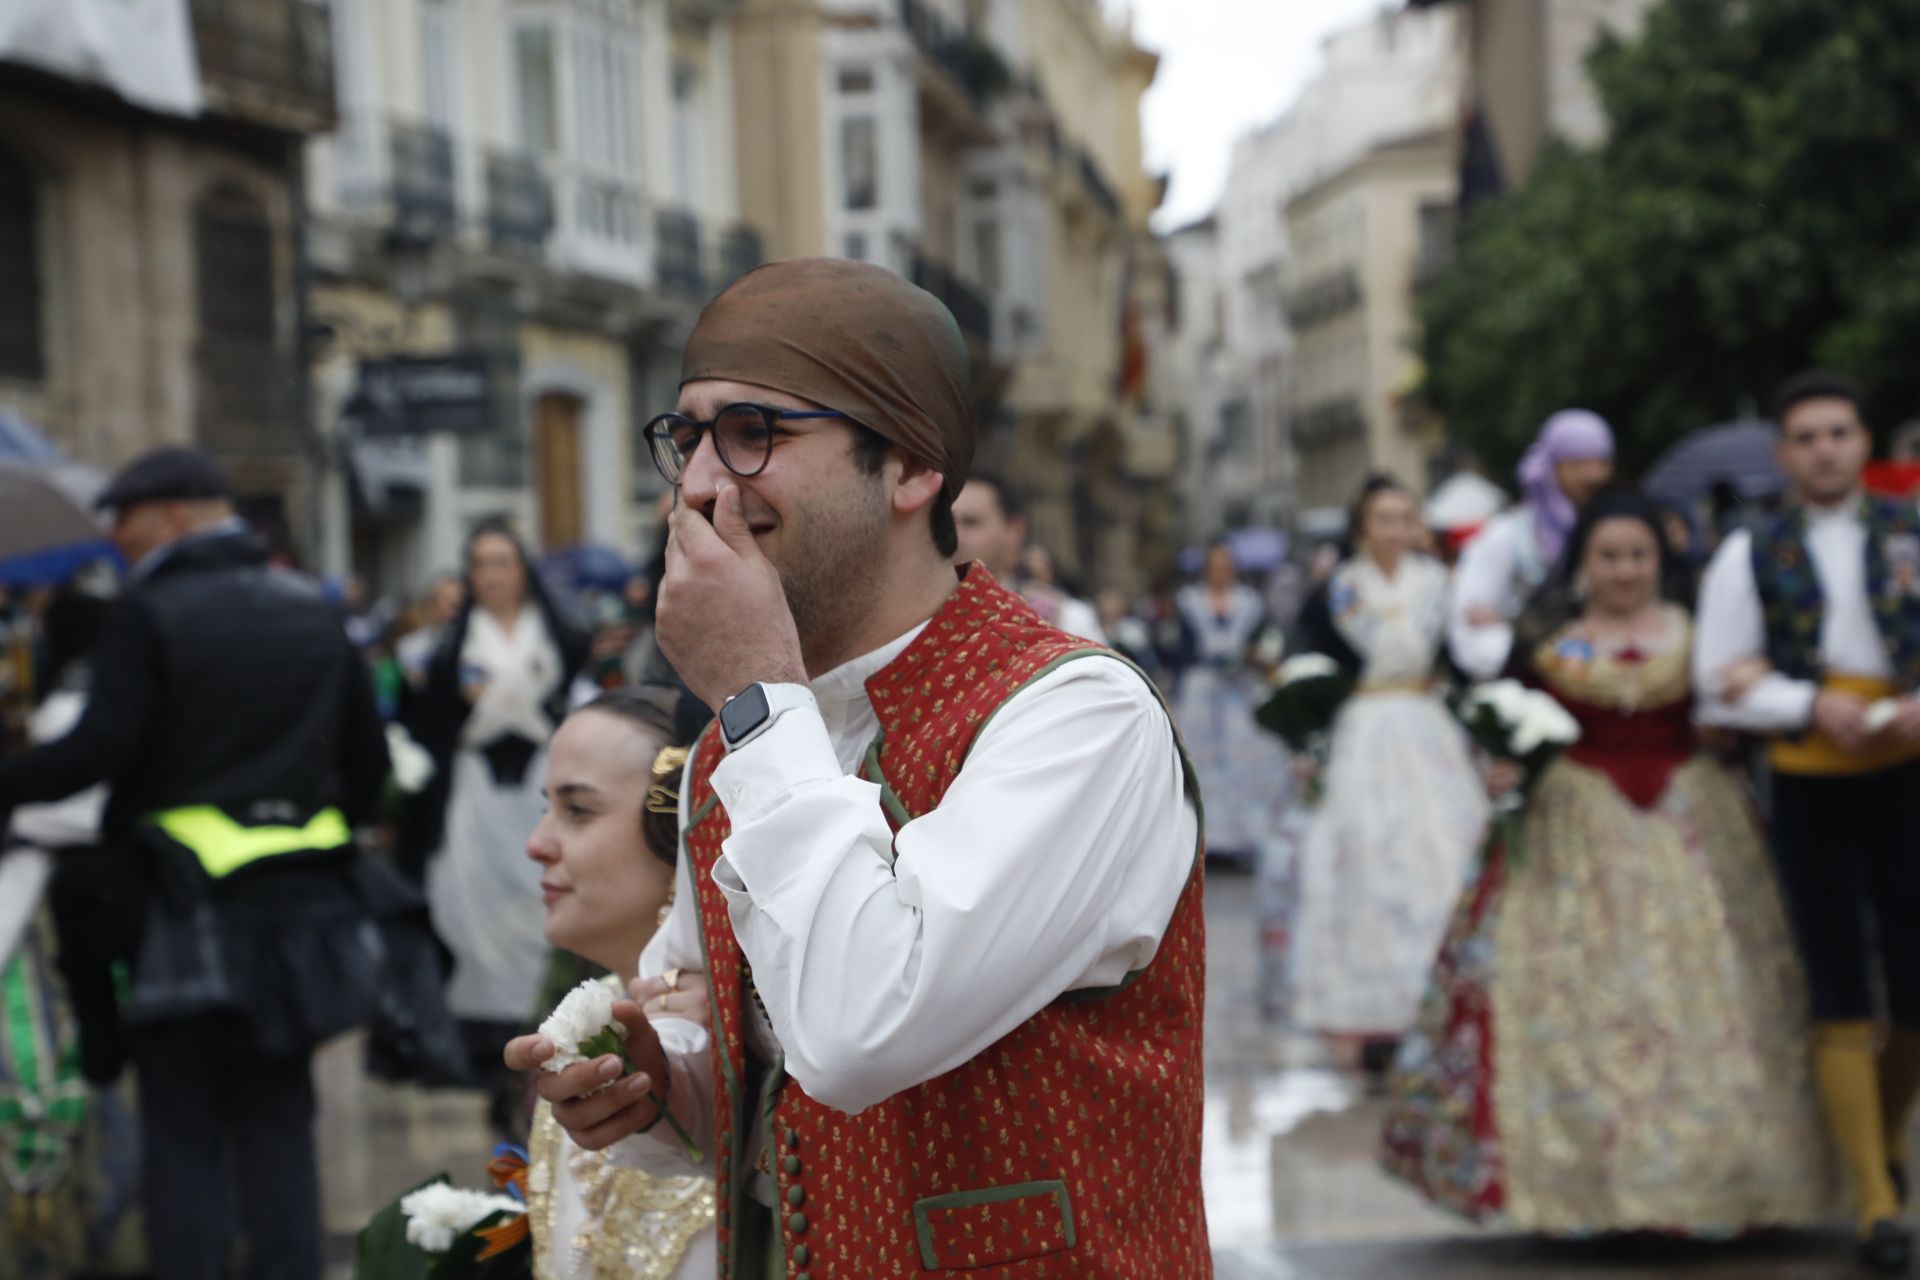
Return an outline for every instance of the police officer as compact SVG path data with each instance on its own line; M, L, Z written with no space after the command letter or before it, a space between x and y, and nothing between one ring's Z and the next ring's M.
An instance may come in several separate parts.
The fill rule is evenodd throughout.
M144 1131L145 1208L154 1274L160 1280L207 1280L227 1274L237 1237L246 1257L240 1274L265 1280L319 1280L321 1248L310 1053L319 1041L369 1017L381 950L362 904L352 829L370 817L384 786L389 762L368 674L347 642L340 613L310 578L269 566L265 548L236 517L227 475L200 451L169 447L138 458L115 477L98 502L113 512L113 539L131 568L131 584L101 631L87 711L69 737L0 763L0 808L64 797L102 780L110 786L102 841L124 852L120 870L137 884L139 937L126 939L133 979L119 1009L138 1076Z

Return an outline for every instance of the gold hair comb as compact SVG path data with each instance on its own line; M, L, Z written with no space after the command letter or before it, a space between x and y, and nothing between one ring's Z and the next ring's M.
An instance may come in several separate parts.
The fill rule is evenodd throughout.
M647 793L645 811L656 814L677 814L679 806L679 777L685 766L690 752L685 748L667 747L658 752L652 767L653 782Z

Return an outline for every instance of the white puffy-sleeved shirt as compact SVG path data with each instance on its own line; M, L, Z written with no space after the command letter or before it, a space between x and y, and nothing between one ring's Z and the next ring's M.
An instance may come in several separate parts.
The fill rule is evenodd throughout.
M1744 660L1766 657L1765 613L1753 572L1751 535L1743 530L1731 534L1718 549L1701 583L1693 660L1699 723L1763 734L1794 733L1810 725L1818 684L1776 672L1767 674L1736 704L1724 698L1728 668ZM1852 502L1836 508L1807 508L1806 541L1825 599L1820 638L1823 666L1833 672L1879 679L1891 678L1892 667L1867 594L1865 560L1867 531Z
M864 683L905 651L918 629L811 682L816 707L793 709L719 765L712 782L733 826L712 874L754 975L770 1026L747 1025L749 1042L770 1035L792 1077L824 1104L854 1113L971 1060L1068 990L1113 986L1153 958L1193 867L1199 832L1172 725L1150 685L1118 659L1100 655L1065 663L1016 694L986 726L938 808L894 833L883 814L877 785L854 776L879 726ZM714 1093L706 1029L680 1019L659 1022L673 1083L672 1107L703 1148L711 1149ZM641 962L642 974L702 970L699 925L684 846L674 907ZM687 1166L667 1125L616 1145L619 1162L663 1173L684 1172Z
M1512 620L1517 618L1529 595L1544 582L1550 567L1540 548L1532 508L1524 505L1498 515L1467 544L1456 567L1448 605L1447 646L1456 664L1474 681L1497 679L1506 666L1513 642ZM1468 621L1469 612L1477 608L1495 609L1507 622L1475 626Z

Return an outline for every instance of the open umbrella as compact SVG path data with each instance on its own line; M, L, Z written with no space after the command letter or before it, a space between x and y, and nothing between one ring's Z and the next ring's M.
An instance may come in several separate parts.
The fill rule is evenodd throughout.
M620 553L604 545L587 543L560 549L546 555L539 564L542 574L550 581L556 581L576 591L595 589L619 592L636 572Z
M114 548L88 510L84 491L93 481L84 468L39 466L0 461L0 509L6 516L0 523L0 586L31 586L59 582L86 564L116 555Z
M1750 420L1705 428L1689 433L1662 455L1647 472L1642 487L1652 497L1681 508L1725 485L1738 497L1750 501L1774 496L1786 491L1789 481L1776 462L1776 430L1770 423Z

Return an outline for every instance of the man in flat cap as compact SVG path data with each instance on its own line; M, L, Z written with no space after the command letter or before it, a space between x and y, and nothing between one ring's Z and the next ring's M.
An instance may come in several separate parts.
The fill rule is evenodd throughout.
M541 1075L541 1089L576 1142L657 1173L685 1173L688 1158L647 1097L655 1091L715 1164L722 1276L863 1279L941 1269L1056 1277L1193 1277L1210 1273L1200 1182L1204 957L1198 804L1175 730L1150 683L1108 651L1048 626L977 563L955 571L952 505L974 453L966 351L950 313L932 296L871 265L800 259L755 270L709 305L686 348L678 408L647 427L657 465L679 491L659 609L660 644L690 688L719 714L694 751L681 791L683 853L678 894L622 1016L634 1076L609 1057ZM530 1036L508 1046L509 1062L525 1068L552 1057L552 1045Z
M59 799L104 781L110 788L101 841L118 853L113 873L133 905L130 987L119 1008L141 1093L145 1211L153 1275L160 1280L206 1280L227 1274L236 1236L245 1243L247 1277L319 1280L322 1260L309 1055L319 1041L366 1018L373 994L365 915L351 872L353 826L371 817L386 779L388 756L368 674L351 649L338 612L311 579L269 567L265 549L235 516L227 477L207 454L179 448L156 451L128 464L100 497L133 580L101 631L86 711L69 736L0 764L0 808ZM117 1055L88 1052L87 1071L100 1084L118 1071Z

